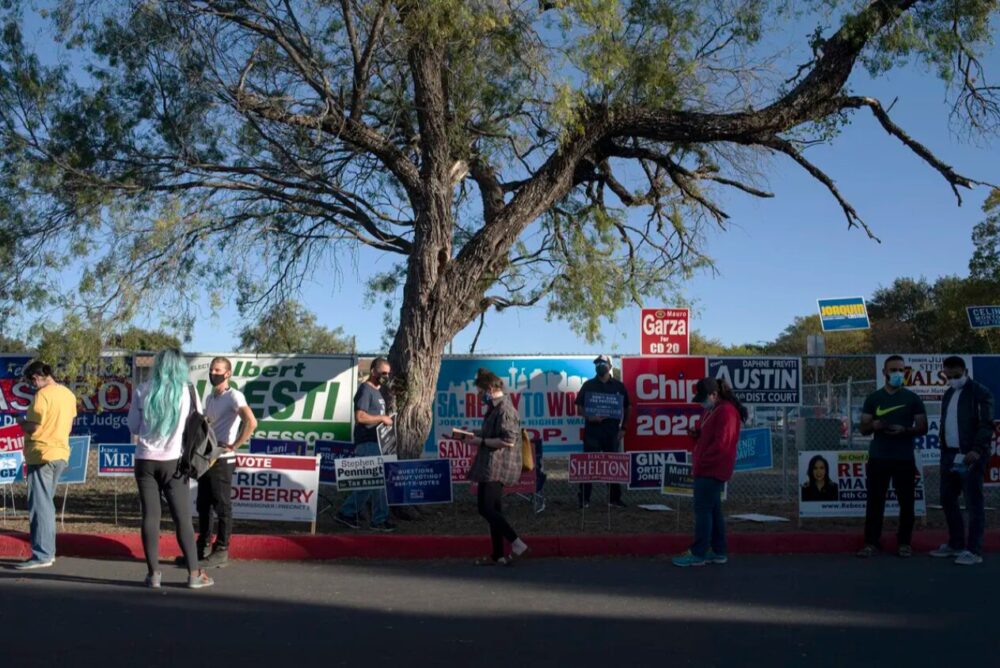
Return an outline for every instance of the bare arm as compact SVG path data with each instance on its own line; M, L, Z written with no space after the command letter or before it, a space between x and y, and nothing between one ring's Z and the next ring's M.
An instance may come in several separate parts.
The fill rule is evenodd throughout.
M355 422L366 426L370 426L382 424L391 425L393 420L390 416L376 415L372 415L362 410L358 409L355 412Z
M239 410L239 415L241 419L241 425L239 433L234 443L229 445L227 449L236 450L250 439L258 424L257 420L249 406L242 406Z

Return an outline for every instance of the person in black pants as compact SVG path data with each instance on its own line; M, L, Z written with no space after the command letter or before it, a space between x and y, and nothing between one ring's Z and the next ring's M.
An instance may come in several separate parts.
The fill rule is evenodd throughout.
M584 452L619 452L624 438L624 429L630 404L625 385L611 375L612 366L610 357L601 354L594 360L596 375L585 382L577 396L576 405L585 418L584 437ZM609 484L609 505L625 508L626 505L622 499L622 488L620 484ZM591 498L592 484L586 483L579 486L578 499L580 508L588 507Z
M886 385L867 397L863 407L859 429L862 435L873 435L867 466L867 499L864 538L865 544L857 553L858 558L872 557L879 549L887 492L892 481L899 505L899 524L897 536L897 555L904 558L912 556L911 542L914 519L916 469L914 451L914 438L927 433L928 425L925 407L921 399L913 392L904 388L905 364L901 356L893 355L886 360L883 370Z

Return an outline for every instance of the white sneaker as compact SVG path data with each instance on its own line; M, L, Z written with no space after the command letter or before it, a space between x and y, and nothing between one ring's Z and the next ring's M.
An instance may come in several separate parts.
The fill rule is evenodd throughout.
M957 557L954 562L959 565L967 566L981 564L983 560L981 556L973 553L967 550L963 550Z
M959 556L958 555L962 552L953 548L948 543L944 543L938 548L930 552L929 555L936 558L946 558Z
M14 565L14 570L32 570L46 568L53 566L55 562L55 559L47 560L42 560L32 559Z

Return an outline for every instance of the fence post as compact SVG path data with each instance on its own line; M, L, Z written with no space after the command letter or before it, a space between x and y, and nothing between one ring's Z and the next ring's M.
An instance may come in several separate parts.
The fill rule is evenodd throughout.
M852 394L853 376L849 376L847 381L846 398L847 432L847 445L848 449L853 449L853 432L852 409Z
M788 488L787 447L789 428L788 429L789 411L788 407L783 407L782 434L782 466L783 484L782 497L788 493Z

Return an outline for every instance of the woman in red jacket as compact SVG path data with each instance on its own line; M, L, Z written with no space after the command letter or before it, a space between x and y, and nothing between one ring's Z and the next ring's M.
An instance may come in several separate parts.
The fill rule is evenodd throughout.
M689 550L673 559L673 564L682 567L727 563L727 551L721 497L725 484L733 475L741 425L746 420L747 412L724 381L710 378L698 380L694 402L702 404L705 410L701 418L700 426L692 431L695 441L693 456L695 539Z

